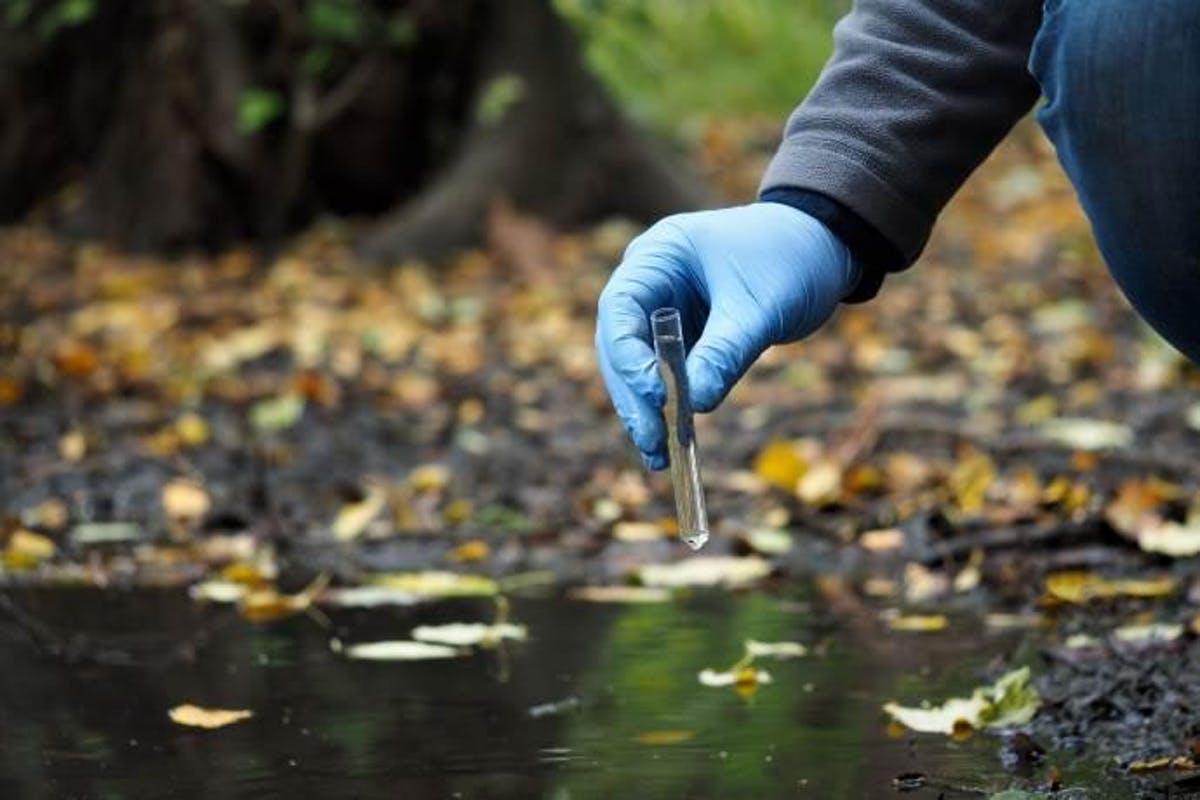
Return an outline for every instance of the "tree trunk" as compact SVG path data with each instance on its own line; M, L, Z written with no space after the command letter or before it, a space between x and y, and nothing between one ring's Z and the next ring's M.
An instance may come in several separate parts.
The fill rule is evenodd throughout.
M320 214L382 217L361 241L361 253L380 260L436 255L480 242L488 209L499 200L564 227L613 214L646 220L703 202L707 196L698 183L634 131L583 64L573 34L545 0L248 0L237 5L200 0L99 0L91 17L46 37L44 9L15 28L0 21L0 219L12 220L35 210L67 232L150 252L221 246L248 239L268 244ZM330 37L312 24L314 6L325 4L356 24L354 39ZM247 121L247 97L278 103L264 118ZM400 22L412 29L408 38L392 36ZM326 67L313 70L314 54L325 54Z

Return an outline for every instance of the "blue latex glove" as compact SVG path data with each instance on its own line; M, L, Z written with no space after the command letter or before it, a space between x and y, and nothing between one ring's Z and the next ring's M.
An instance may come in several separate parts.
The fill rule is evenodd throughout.
M692 405L696 411L709 411L717 406L754 361L771 345L798 340L818 328L857 283L859 271L846 247L818 220L784 204L762 202L744 206L671 216L658 222L630 244L599 300L596 346L601 372L618 414L648 468L661 470L667 465L666 434L661 411L666 392L658 373L648 316L659 307L675 307L681 312L688 353L687 370Z

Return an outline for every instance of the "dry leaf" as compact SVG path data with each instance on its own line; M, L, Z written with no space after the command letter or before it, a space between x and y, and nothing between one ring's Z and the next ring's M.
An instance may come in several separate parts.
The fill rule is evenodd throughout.
M812 464L796 484L795 493L802 502L812 506L821 507L835 503L840 499L843 473L842 465L831 459L821 459Z
M484 576L440 571L426 571L411 573L384 573L373 576L370 581L374 585L381 586L408 593L420 597L448 597L491 596L497 594L498 587L495 581Z
M977 688L969 698L951 698L939 706L905 707L895 703L885 704L883 708L895 721L916 732L939 733L953 736L970 729L1007 727L1026 723L1034 716L1041 704L1040 695L1030 682L1030 673L1027 666L1008 673L989 686Z
M1169 575L1145 579L1120 579L1110 580L1094 574L1080 571L1067 571L1048 575L1045 580L1045 584L1047 595L1058 601L1075 604L1083 604L1093 600L1125 596L1152 598L1166 596L1174 593L1177 587L1176 582Z
M904 546L905 540L905 533L899 527L864 531L858 538L857 543L863 548L872 552L885 552L898 550Z
M744 667L725 671L718 671L710 669L702 670L698 676L699 682L705 686L719 688L733 686L755 686L772 683L772 679L770 674L764 670L759 670L752 667Z
M528 634L526 626L508 623L487 624L483 623L450 623L436 626L419 626L412 631L412 638L418 641L461 647L479 645L485 647L491 647L504 640L524 641Z
M774 528L756 528L749 531L745 537L747 544L756 551L768 555L781 555L790 551L793 546L792 536L787 531Z
M468 651L449 646L424 642L403 640L383 641L344 645L336 639L331 642L331 649L351 659L379 661L414 661L453 658L466 655Z
M808 649L801 643L788 641L778 642L762 642L754 640L746 640L745 645L747 655L752 658L765 657L781 659L799 658L807 655Z
M361 586L327 590L320 596L320 604L346 608L370 608L393 605L398 606L415 605L423 600L420 596L409 592L384 586Z
M613 537L618 540L629 542L656 541L672 535L659 522L641 521L625 521L616 523L613 527Z
M302 418L305 408L305 400L300 395L288 393L277 397L261 400L251 407L249 417L252 426L261 433L275 433L291 428Z
M363 497L359 501L345 504L339 511L332 525L332 531L335 539L339 541L348 541L358 538L385 506L386 494L382 486L370 482Z
M1151 624L1122 626L1113 631L1112 638L1119 643L1141 645L1171 642L1181 637L1184 631L1184 626L1180 624L1150 623Z
M742 557L696 556L672 564L658 565L646 565L640 568L639 577L645 586L671 588L693 586L713 586L738 587L751 584L770 574L771 566L766 560L755 556Z
M1127 447L1132 444L1134 437L1132 429L1125 425L1096 419L1062 417L1048 420L1041 425L1040 432L1044 438L1069 447L1081 450L1101 450Z
M486 541L479 539L473 539L458 545L452 549L448 555L448 560L454 563L475 563L486 561L491 553L491 547Z
M575 588L569 591L567 596L571 599L590 602L611 603L632 603L636 604L665 602L671 600L671 592L667 589L637 586L618 585L616 586L584 586Z
M1146 526L1136 534L1139 547L1146 552L1158 553L1175 558L1183 558L1200 554L1200 520L1189 519L1188 523L1167 522Z
M900 615L891 617L887 620L889 628L895 631L906 632L936 632L944 630L948 627L948 619L945 615L937 614L927 615Z
M54 541L47 537L24 529L18 529L11 534L3 552L3 563L5 568L11 570L22 570L31 569L54 556L57 551Z
M253 717L253 712L249 710L233 710L205 708L189 704L185 704L173 708L168 712L171 720L179 725L209 729L221 728Z
M161 494L161 502L167 517L176 522L188 522L200 520L208 513L211 503L208 493L198 483L182 478L177 478L164 485Z
M687 730L655 730L639 733L636 737L636 741L641 744L652 746L668 746L682 743L692 740L695 736L695 732Z
M758 478L772 485L790 492L794 491L798 481L807 469L807 464L801 454L799 444L790 440L773 440L766 445L755 458L753 469Z
M248 586L244 584L225 580L211 580L195 584L189 588L189 595L198 602L209 602L226 604L239 603L245 597L249 590Z

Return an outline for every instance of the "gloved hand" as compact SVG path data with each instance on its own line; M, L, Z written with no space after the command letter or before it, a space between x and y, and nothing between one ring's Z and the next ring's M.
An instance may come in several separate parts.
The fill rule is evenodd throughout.
M680 310L689 351L686 364L692 405L696 411L712 411L767 346L801 339L819 327L857 283L859 271L846 247L818 220L789 206L766 201L744 206L671 216L659 221L630 244L599 299L596 345L601 372L618 414L648 468L661 470L667 465L666 434L661 411L666 393L657 369L649 318L654 309L669 306Z

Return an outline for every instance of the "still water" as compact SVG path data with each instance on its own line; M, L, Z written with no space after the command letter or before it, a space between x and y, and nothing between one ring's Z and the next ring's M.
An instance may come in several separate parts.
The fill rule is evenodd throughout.
M999 763L999 739L984 735L959 743L941 737L889 735L879 705L968 691L997 654L1033 653L1020 632L993 636L968 619L956 619L949 634L892 634L834 617L808 594L697 594L668 604L600 605L553 597L513 599L512 617L529 626L530 641L456 660L400 663L350 661L329 651L330 632L305 616L263 626L247 624L227 609L198 607L181 592L56 590L16 595L22 605L61 633L80 637L80 648L126 664L69 667L39 655L18 630L0 632L0 798L131 800L138 798L543 798L555 800L602 798L883 798L900 796L892 781L903 773L924 773L927 783L904 798L981 797L1023 783ZM466 600L426 606L337 613L332 624L351 641L406 638L413 625L492 618L490 602ZM727 667L740 656L744 639L803 641L818 652L804 659L763 663L775 680L749 698L697 684L700 669ZM1052 752L1068 786L1089 788L1067 797L1128 798L1130 790L1100 764ZM254 711L250 721L213 731L182 728L169 721L166 710L183 703Z

